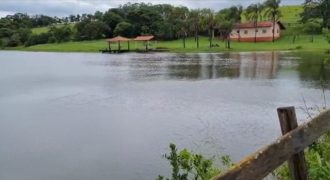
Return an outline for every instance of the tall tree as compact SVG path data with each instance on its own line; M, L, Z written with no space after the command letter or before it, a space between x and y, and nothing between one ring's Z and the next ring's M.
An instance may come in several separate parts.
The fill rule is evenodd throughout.
M241 15L243 8L240 6L232 6L232 7L225 9L219 11L216 16L217 26L218 29L221 37L225 40L225 44L226 48L231 48L230 39L230 35L232 31L234 24L237 24L241 22Z
M195 10L191 10L189 13L189 15L188 19L189 17L188 23L190 24L190 28L194 35L195 41L197 45L197 48L199 48L199 32L201 24L201 17L200 13L201 14L199 9Z
M301 21L305 23L311 19L319 18L322 19L322 25L325 29L326 28L330 29L330 0L306 0L304 4L304 9L303 13L299 14L301 15Z
M273 35L272 40L274 43L275 39L275 28L276 22L280 19L281 15L280 6L281 0L268 0L264 2L265 9L264 16L265 16L271 19L273 23L273 27L272 32Z
M201 24L203 28L208 30L209 38L209 47L212 48L212 43L214 36L214 32L216 25L215 14L213 10L209 9L202 9L201 12Z
M233 6L228 9L229 14L227 16L227 20L232 20L234 24L240 25L240 24L242 20L243 7L239 5L240 6ZM238 33L238 39L239 37L238 41L240 41L240 30Z
M174 27L176 31L177 36L182 38L183 42L183 46L185 49L186 45L186 39L189 28L189 25L187 20L188 16L189 9L185 7L175 7L173 10L173 15L176 17L173 22L174 23Z
M258 24L259 19L262 19L262 15L261 14L264 8L264 6L262 4L258 3L256 4L252 4L248 6L245 13L246 19L252 22L253 22L255 29L255 44L257 41Z

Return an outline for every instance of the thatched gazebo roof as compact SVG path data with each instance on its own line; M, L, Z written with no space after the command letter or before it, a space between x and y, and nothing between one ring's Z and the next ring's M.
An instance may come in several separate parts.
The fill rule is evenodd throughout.
M133 40L138 41L149 41L153 39L155 37L151 35L148 36L138 36Z
M108 42L126 42L132 40L121 36L118 36L113 38L107 39L105 40Z

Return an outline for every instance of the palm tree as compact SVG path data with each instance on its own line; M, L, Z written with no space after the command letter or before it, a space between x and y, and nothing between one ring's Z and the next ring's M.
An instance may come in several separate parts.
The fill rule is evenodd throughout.
M239 5L240 6L233 6L228 9L228 13L230 13L226 16L228 16L227 20L232 20L235 25L236 23L239 27L240 22L241 24L242 18L241 16L243 12L243 7ZM238 41L240 41L240 32L238 32L238 39L239 37ZM227 10L223 11L224 12Z
M199 32L201 23L200 19L201 17L200 13L201 14L199 9L195 10L191 10L189 13L188 20L189 18L188 22L190 26L190 28L192 32L194 35L195 41L197 44L197 48L199 48Z
M209 34L209 47L212 48L212 41L214 37L214 32L216 24L215 15L214 11L210 9L202 9L201 12L201 24L203 28L208 30Z
M273 33L273 37L272 41L274 42L275 38L275 25L277 21L278 21L281 16L281 11L279 9L279 5L280 7L281 0L268 0L264 3L265 9L264 16L270 18L272 20L273 24L273 28L272 33Z
M185 7L177 7L175 8L174 9L174 13L176 16L176 18L174 20L174 24L177 34L178 37L182 37L183 42L183 46L185 49L186 45L186 42L187 32L189 28L188 25L188 12L189 10Z
M230 43L230 35L234 26L234 24L237 24L241 22L241 14L243 10L244 9L240 6L232 6L232 7L225 9L219 11L216 15L216 26L219 31L220 35L221 36L222 36L225 41L225 46L230 49L231 48Z
M264 8L264 6L262 4L258 3L256 4L252 4L249 6L247 8L245 13L246 19L254 23L255 31L255 44L257 41L257 35L258 29L257 31L258 21L259 19L263 19L262 18L261 14Z

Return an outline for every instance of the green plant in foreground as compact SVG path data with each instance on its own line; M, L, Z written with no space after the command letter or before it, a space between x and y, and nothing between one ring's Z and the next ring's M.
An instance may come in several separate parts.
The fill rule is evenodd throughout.
M311 145L305 152L305 154L308 170L308 175L310 180L330 180L330 134L327 134L322 137L316 142ZM287 164L286 164L282 166L276 171L277 173L278 179L283 180L290 180L290 174L289 169Z
M163 176L158 176L157 180L186 180L190 179L197 180L203 180L210 179L222 171L218 168L214 167L213 160L209 159L205 159L202 155L198 154L194 154L186 149L184 149L178 152L175 144L170 144L170 154L165 154L164 156L170 163L172 169L172 173L170 178L166 178ZM231 166L232 164L229 156L222 156L223 166Z

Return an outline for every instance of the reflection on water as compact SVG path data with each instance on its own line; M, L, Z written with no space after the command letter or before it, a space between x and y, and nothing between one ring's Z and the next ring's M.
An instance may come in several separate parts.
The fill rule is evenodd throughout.
M165 53L145 54L128 54L114 55L79 53L48 53L0 52L0 179L51 180L128 179L154 179L159 174L169 173L167 162L162 158L162 154L168 152L168 143L175 142L179 148L185 147L207 155L229 154L235 162L280 135L280 130L276 112L276 107L292 105L298 107L297 114L300 122L306 118L306 114L299 108L307 106L323 106L322 86L329 89L330 68L326 55L305 53L300 54L283 52L231 53L169 54ZM326 90L326 101L330 100L329 92Z
M129 61L132 72L132 78L138 79L141 78L156 76L155 79L163 78L166 79L182 79L199 80L206 79L229 78L255 78L270 79L275 77L278 69L280 54L275 52L273 53L244 53L206 54L196 54L168 55L164 57L132 58L133 63ZM113 64L121 64L118 62L110 62Z

